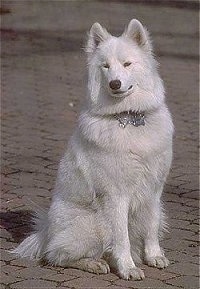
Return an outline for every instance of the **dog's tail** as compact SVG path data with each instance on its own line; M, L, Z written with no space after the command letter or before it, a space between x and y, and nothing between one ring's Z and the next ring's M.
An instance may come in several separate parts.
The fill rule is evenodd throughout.
M40 209L35 212L33 216L33 228L35 232L33 233L24 240L22 242L18 247L9 252L14 254L18 257L22 257L23 258L27 257L31 259L41 259L44 257L44 253L46 246L48 235L47 236L48 228L48 224L47 213L44 209Z

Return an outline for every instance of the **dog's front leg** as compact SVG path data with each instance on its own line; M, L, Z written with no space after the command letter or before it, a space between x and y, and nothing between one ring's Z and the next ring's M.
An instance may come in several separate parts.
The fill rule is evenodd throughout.
M164 221L162 220L163 216L163 215L160 202L160 199L158 195L157 198L154 203L149 203L148 211L149 213L149 218L145 240L144 239L145 247L145 262L150 266L156 267L161 269L166 267L170 264L169 263L168 259L164 256L164 253L159 244L159 233L160 225Z
M112 260L112 265L116 268L118 272L120 277L127 280L130 279L136 280L140 280L144 278L144 274L142 270L136 267L131 256L130 249L130 244L128 232L128 221L129 201L128 197L121 196L115 197L111 199L112 204L112 208L113 209L109 208L109 217L111 222L112 228L113 237Z

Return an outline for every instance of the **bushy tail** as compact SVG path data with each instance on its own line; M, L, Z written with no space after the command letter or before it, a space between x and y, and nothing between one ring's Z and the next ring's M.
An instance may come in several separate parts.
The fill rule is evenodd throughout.
M11 251L10 252L18 256L19 257L27 257L31 259L42 259L44 255L44 251L46 246L47 240L48 223L46 210L40 209L34 213L33 221L34 233L33 233L23 241L22 242L18 247Z
M17 257L21 257L23 258L28 257L31 259L38 259L42 258L41 250L42 248L41 240L38 233L33 233L35 234L32 234L23 241L18 247L10 252L17 255Z

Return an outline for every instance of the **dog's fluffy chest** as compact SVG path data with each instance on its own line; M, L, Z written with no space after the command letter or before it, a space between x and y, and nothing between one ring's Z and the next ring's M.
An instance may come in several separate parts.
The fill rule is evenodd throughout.
M124 128L120 127L116 119L111 120L106 118L95 118L86 114L81 117L78 134L80 147L82 147L88 163L88 168L92 168L91 177L96 188L100 191L104 190L109 191L118 189L121 190L132 191L134 187L137 190L145 189L147 182L149 190L152 183L151 192L157 184L162 179L162 175L165 170L165 153L171 145L173 127L171 121L167 108L164 107L157 115L147 118L145 126L136 127L128 125Z
M93 144L95 146L101 151L113 152L120 153L131 153L140 157L148 157L151 155L156 154L157 155L161 153L165 150L167 146L171 145L172 138L173 126L170 115L167 108L164 105L162 108L152 115L148 115L145 122L145 126L134 127L134 126L129 124L124 128L119 126L119 122L115 119L111 119L99 117L94 118L87 114L82 114L79 127L81 131L81 134L86 141L85 146L89 146L89 150Z
M128 192L146 191L146 187L148 187L148 190L154 190L156 185L159 181L161 177L162 171L164 170L163 161L164 160L163 155L157 156L152 156L147 158L143 158L131 152L126 153L112 152L99 152L98 154L94 154L91 149L88 155L90 166L93 168L91 172L91 176L96 190L101 192L105 190L105 191L114 192L118 191L120 192L124 191Z

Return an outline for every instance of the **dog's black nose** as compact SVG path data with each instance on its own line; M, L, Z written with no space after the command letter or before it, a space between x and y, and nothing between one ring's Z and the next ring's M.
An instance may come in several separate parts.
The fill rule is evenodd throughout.
M110 81L109 85L112 90L116 90L120 88L121 86L121 81L119 80L113 80L111 81Z

